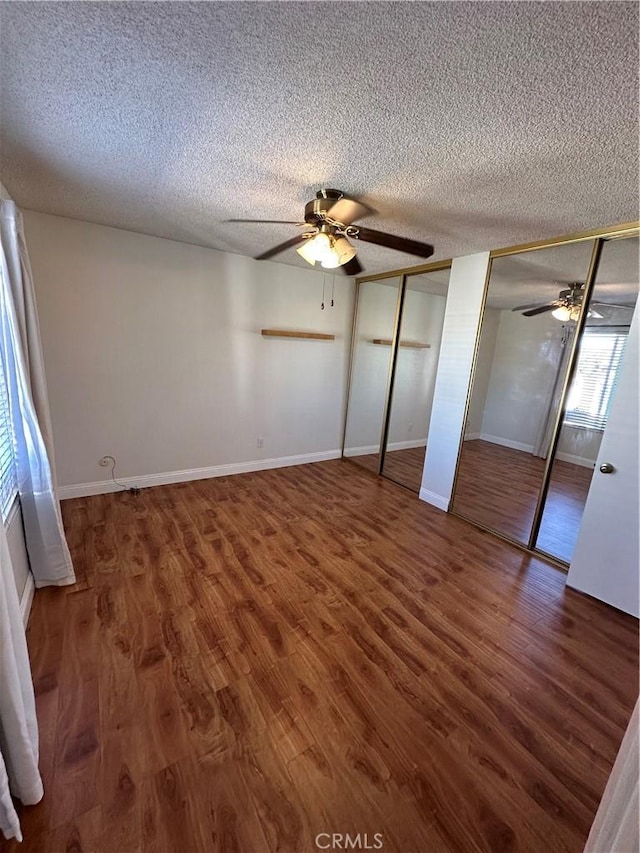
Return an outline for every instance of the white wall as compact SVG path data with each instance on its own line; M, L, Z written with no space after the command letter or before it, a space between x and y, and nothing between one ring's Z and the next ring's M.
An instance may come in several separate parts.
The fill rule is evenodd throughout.
M490 380L487 391L481 433L486 440L499 439L509 446L529 452L533 451L542 419L546 414L549 393L554 381L557 369L557 342L562 334L562 324L549 314L527 317L504 309L500 313Z
M388 380L391 346L372 344L373 338L393 339L397 309L399 278L383 282L368 282L361 285L359 291L352 371L345 439L345 455L357 455L373 452L379 447Z
M603 435L603 432L599 430L578 428L567 425L563 425L560 433L556 455L561 461L568 461L588 467L592 467L598 455Z
M465 438L479 438L482 432L482 424L485 412L486 399L490 381L499 322L501 311L490 308L485 308L473 382L473 392L470 400L465 434Z
M448 509L456 468L459 446L463 431L466 403L489 262L489 251L452 260L432 412L426 451L420 498L444 510Z
M401 340L405 341L427 343L431 346L427 349L399 347L389 428L389 446L425 446L430 422L446 303L446 297L407 289L405 297L401 330Z
M198 470L239 464L249 470L275 459L338 455L341 439L354 282L344 276L335 276L335 307L320 311L323 275L314 271L217 252L208 249L68 219L26 211L25 227L36 287L53 426L58 478L62 496L108 490L104 470L96 463L105 453L116 456L118 477L139 479L141 485L183 478L198 475ZM262 327L330 332L336 335L335 342L261 337ZM264 437L264 449L257 448L257 437Z
M640 510L638 474L640 468L638 437L640 427L639 408L639 365L640 311L636 308L619 374L617 386L596 464L596 469L604 462L610 462L616 470L611 474L603 474L596 470L588 494L577 542L567 579L567 585L593 596L637 617L640 613L639 566L640 562L639 524Z

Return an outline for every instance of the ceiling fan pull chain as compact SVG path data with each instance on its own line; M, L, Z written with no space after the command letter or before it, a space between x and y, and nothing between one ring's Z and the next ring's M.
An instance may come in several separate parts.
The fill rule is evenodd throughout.
M335 276L332 276L332 282L331 297L330 306L334 308L334 300L335 280Z
M324 273L323 276L322 293L321 310L325 310L325 282L326 276Z

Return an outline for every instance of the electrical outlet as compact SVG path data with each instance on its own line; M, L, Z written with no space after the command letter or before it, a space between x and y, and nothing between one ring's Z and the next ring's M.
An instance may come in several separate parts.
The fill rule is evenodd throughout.
M257 447L261 449L262 448L264 448L264 438L262 437L258 437L257 440Z
M115 459L111 456L102 456L98 461L99 466L104 467L109 467L113 464L115 464Z

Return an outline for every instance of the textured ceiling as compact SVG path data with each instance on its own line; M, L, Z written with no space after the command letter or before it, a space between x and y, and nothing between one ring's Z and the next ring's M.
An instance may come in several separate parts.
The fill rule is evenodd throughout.
M301 218L304 203L323 185L364 197L380 213L366 225L434 243L437 259L637 218L638 203L637 4L624 2L190 3L1 2L1 178L18 203L24 207L252 255L292 236L295 226L223 224L229 217ZM368 273L418 263L419 259L361 244L359 255ZM292 249L279 260L304 265Z
M577 281L584 282L588 274L594 243L589 241L558 246L493 259L487 297L487 307L499 309L512 309L520 304L550 301L556 299L560 290ZM598 266L592 299L601 303L610 303L634 307L640 287L640 249L638 237L605 240ZM447 295L449 270L408 275L407 282L409 289L437 295ZM399 275L373 282L397 288L400 280Z
M565 289L569 283L577 281L584 282L587 277L593 246L591 241L573 244L493 259L486 304L492 307L504 309L527 303L550 301L556 298L560 289ZM635 237L605 242L598 268L593 298L598 301L635 306L639 287L639 240Z

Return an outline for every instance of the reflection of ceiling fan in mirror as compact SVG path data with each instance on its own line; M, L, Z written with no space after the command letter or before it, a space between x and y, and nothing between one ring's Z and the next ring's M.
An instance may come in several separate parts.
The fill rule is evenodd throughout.
M572 282L567 284L567 288L560 290L557 299L547 303L537 303L519 306L512 309L513 312L521 311L523 316L530 317L551 311L554 318L564 322L575 321L579 318L584 292L585 282ZM629 310L631 306L600 302L592 300L589 305L587 316L596 319L602 319L603 315L597 311L596 307L623 309Z
M297 251L313 267L317 262L325 269L341 268L346 275L358 275L363 269L356 256L356 250L349 240L360 240L425 258L430 257L434 252L433 245L352 224L357 220L376 212L362 202L345 196L340 190L324 189L316 192L316 197L306 204L303 222L290 221L231 219L226 222L295 225L304 230L292 238L257 256L256 260L265 260L299 244Z

